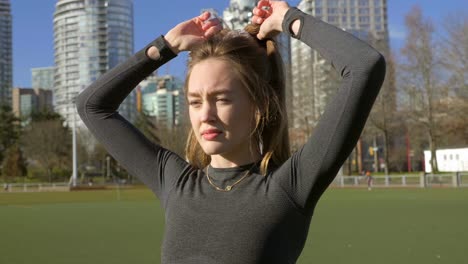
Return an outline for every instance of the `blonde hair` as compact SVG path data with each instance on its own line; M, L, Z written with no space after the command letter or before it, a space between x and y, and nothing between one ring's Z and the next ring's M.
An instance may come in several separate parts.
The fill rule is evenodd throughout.
M278 166L288 159L290 154L289 145L287 116L285 106L285 84L281 58L274 40L270 39L259 41L256 36L260 27L248 24L244 31L239 31L224 29L207 41L191 50L189 57L188 70L185 83L185 94L188 94L188 82L194 65L209 58L220 59L230 64L239 79L247 91L251 101L256 110L254 115L255 121L255 127L251 133L262 157L260 172L263 176L267 174L269 165ZM211 157L204 152L197 140L192 129L190 129L186 146L186 156L190 164L198 168L204 168L210 163Z

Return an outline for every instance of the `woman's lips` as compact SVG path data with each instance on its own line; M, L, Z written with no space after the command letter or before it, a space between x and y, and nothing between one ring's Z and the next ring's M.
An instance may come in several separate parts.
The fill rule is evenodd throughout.
M220 130L214 129L209 129L202 132L202 137L206 140L212 140L216 138L216 137L222 133Z

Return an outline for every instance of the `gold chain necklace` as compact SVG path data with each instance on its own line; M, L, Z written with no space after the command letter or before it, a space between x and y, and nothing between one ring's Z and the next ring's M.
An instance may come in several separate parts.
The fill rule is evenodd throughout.
M212 186L218 191L227 192L231 191L233 187L239 183L243 180L248 176L250 175L250 172L253 167L253 165L245 174L245 175L231 185L228 185L224 188L219 187L214 184L211 179L209 175L208 174L209 166L208 164L206 171L206 176L209 183Z

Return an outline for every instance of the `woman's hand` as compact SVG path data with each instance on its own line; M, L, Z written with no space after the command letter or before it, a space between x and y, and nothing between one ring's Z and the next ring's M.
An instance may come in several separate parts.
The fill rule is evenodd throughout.
M276 35L282 31L282 25L284 17L286 13L290 8L287 2L283 1L260 0L257 5L253 10L252 23L259 24L261 25L257 38L262 39L272 37Z
M216 17L212 18L210 12L205 12L199 16L181 23L176 26L169 31L165 36L166 40L175 54L179 53L181 51L186 51L199 44L206 40L215 34L222 30L222 25L220 20Z

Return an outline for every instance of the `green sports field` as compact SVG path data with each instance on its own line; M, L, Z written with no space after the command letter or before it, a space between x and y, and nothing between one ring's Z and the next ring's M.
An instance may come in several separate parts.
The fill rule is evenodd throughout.
M330 189L319 202L310 230L308 242L298 263L343 264L380 264L393 263L429 264L434 263L461 264L468 263L468 189L375 189L371 191L364 189ZM164 221L159 203L150 192L144 189L121 190L91 191L57 193L0 193L0 263L5 264L73 264L98 264L159 263Z

